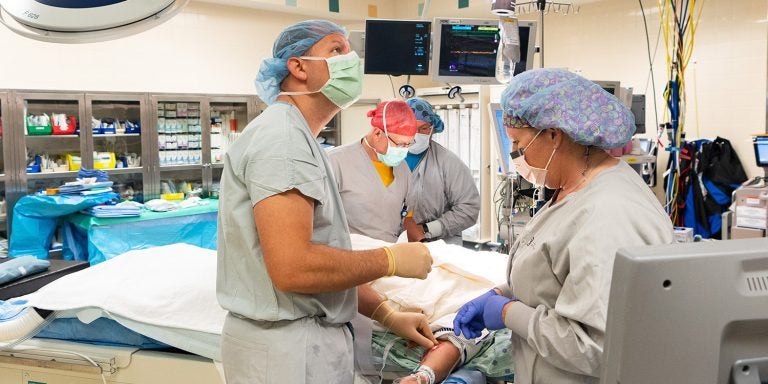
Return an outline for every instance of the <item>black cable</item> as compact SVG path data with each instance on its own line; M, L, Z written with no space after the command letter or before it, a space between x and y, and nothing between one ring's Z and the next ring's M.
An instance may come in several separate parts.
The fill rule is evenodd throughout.
M394 84L391 75L387 75L391 84L392 89L393 99L395 99L397 98Z
M651 56L650 47L649 35L647 25L647 20L645 14L643 5L642 0L638 0L643 18L646 38L649 63L651 78L652 90L653 88L654 111L656 124L655 127L658 127L659 122L658 117L657 103L656 94L655 81L653 69L653 60ZM656 142L656 140L653 141Z

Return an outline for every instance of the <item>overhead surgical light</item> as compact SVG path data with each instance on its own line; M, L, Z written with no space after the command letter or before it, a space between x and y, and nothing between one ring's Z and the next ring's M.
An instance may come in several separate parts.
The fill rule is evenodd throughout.
M190 0L0 0L0 22L19 35L41 41L64 43L89 43L110 40L142 32L166 21L177 14Z

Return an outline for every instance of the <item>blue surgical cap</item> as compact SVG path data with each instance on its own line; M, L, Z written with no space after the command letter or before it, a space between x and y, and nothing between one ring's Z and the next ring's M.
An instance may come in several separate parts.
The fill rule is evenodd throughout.
M636 129L633 114L620 100L593 82L564 69L546 68L527 71L513 77L501 95L501 101L504 112L505 125L511 126L529 125L535 129L559 128L578 144L609 149L623 146L630 140Z
M405 100L406 102L416 116L416 120L432 123L433 131L435 133L441 133L444 129L444 125L442 119L435 113L432 104L421 98L416 97Z
M320 40L331 33L339 33L346 36L346 32L343 28L332 22L324 20L307 20L295 24L283 30L274 43L273 48L273 57L265 59L262 63L255 81L256 90L261 99L268 105L274 103L280 91L280 85L284 78L288 75L287 62L289 58L303 55Z

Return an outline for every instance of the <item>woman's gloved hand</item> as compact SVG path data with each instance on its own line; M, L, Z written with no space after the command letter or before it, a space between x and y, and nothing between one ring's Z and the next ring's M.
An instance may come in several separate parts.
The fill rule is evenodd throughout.
M389 266L387 276L397 276L409 278L414 278L425 279L430 271L433 261L429 249L421 243L399 243L388 247L383 247L388 256Z
M500 295L489 297L484 307L483 316L485 327L489 330L494 330L506 328L504 321L504 308L513 300L507 297Z
M381 325L404 339L409 340L427 349L437 345L437 341L430 328L426 317L423 313L394 311L386 302L382 302L371 315L371 319L378 321Z
M484 294L468 302L461 307L454 319L454 333L458 336L463 332L465 338L470 339L476 338L480 336L482 332L486 327L483 316L486 303L491 297L498 296L496 291L493 289Z

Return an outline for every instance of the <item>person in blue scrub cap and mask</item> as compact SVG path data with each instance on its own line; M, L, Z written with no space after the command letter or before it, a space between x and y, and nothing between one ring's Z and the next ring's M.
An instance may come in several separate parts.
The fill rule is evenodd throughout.
M395 242L403 229L402 224L407 208L405 201L408 192L409 172L405 160L416 133L416 121L413 113L404 101L386 101L379 104L375 109L368 112L372 128L361 140L333 149L328 153L342 200L351 232L389 242Z
M615 253L621 247L667 244L673 241L672 225L659 201L637 173L626 163L609 155L605 150L622 146L629 141L635 130L633 115L618 99L587 79L563 69L546 68L527 71L513 77L501 96L504 124L512 145L515 171L532 183L555 190L554 194L517 236L511 249L508 270L508 282L472 300L461 307L454 321L454 332L468 338L478 337L483 329L511 329L516 383L598 383L600 378L608 303Z
M349 324L358 311L382 324L396 334L430 349L436 342L424 315L395 311L367 283L386 275L424 279L431 269L432 259L426 247L418 243L401 244L365 251L351 251L351 240L341 200L327 156L316 140L319 133L338 112L359 98L362 88L362 72L359 59L350 49L345 30L330 21L306 20L285 28L274 43L273 56L263 61L256 80L257 93L269 106L247 126L239 138L227 150L222 173L218 221L217 297L220 304L228 313L222 332L221 354L226 380L228 384L279 383L353 383L354 373L352 336Z
M405 101L414 113L417 121L417 131L414 144L409 148L406 161L411 171L409 192L407 200L407 204L412 213L405 220L404 225L408 233L408 239L412 241L430 241L440 239L453 244L462 245L461 232L476 224L480 209L480 196L474 179L468 166L454 153L432 140L432 136L444 130L443 120L435 113L432 105L422 98L414 97Z

